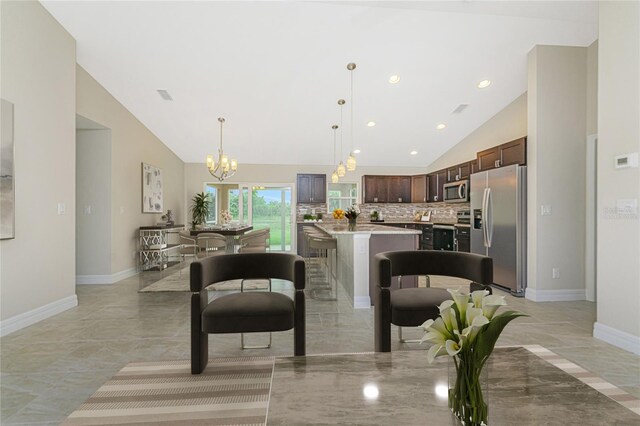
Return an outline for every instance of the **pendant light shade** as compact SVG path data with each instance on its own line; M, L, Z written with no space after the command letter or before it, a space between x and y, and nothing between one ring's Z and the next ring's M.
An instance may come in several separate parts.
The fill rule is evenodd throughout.
M353 153L350 153L346 163L346 167L348 171L355 171L356 169L356 159Z
M338 183L339 181L339 177L336 171L334 170L331 176L331 182L334 183Z
M338 166L336 170L338 176L340 177L344 177L346 174L346 168L342 161L341 161Z

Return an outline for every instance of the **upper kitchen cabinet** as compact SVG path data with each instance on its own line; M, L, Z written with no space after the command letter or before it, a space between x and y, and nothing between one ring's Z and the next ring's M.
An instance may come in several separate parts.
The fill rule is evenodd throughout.
M326 175L322 174L297 174L297 203L326 203Z
M412 183L411 176L391 176L387 178L388 186L388 202L399 203L410 203L412 195Z
M411 176L379 176L365 175L363 178L363 195L364 203L410 203L412 194L412 180Z
M478 169L475 171L483 171L499 167L517 164L522 165L526 164L526 136L489 149L477 153L477 163Z
M427 202L438 202L442 201L443 197L443 186L447 180L447 168L439 171L429 174L427 179L428 185L428 193Z
M526 137L505 143L499 146L500 152L500 166L506 166L515 164L524 165L526 164Z
M411 203L422 203L427 202L427 175L419 175L411 177Z
M385 176L379 176L365 175L363 178L363 197L364 203L376 203L387 202L388 192L388 188L387 181Z
M446 169L447 174L446 178L448 183L449 183L461 180L468 179L471 173L471 162L465 162Z

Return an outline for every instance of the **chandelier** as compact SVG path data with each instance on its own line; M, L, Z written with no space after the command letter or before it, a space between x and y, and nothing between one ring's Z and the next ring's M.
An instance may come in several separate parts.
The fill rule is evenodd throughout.
M207 167L211 175L220 181L222 181L232 176L236 173L238 165L237 161L232 158L229 162L229 158L223 153L223 145L222 128L225 121L224 117L219 117L218 120L220 124L220 142L218 150L218 158L216 162L213 155L207 155L206 162Z

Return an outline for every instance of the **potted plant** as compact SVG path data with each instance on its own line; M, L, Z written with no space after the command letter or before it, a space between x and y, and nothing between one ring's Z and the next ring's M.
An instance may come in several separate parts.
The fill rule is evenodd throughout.
M195 195L192 200L191 212L192 214L192 229L196 229L196 227L205 223L207 218L209 214L209 200L208 195L203 192Z

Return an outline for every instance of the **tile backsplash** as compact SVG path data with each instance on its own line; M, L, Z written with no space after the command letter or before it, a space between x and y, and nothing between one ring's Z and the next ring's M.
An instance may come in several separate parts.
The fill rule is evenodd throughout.
M417 212L432 211L431 222L448 223L455 223L457 219L456 213L461 210L469 210L469 203L441 203L419 203L415 204L403 203L386 203L364 204L359 205L361 213L357 221L369 222L371 212L376 211L380 213L386 221L397 220L412 220ZM297 204L297 220L302 221L304 214L312 214L312 210L315 209L315 213L323 213L323 221L329 221L333 220L331 214L327 214L327 208L326 204Z

